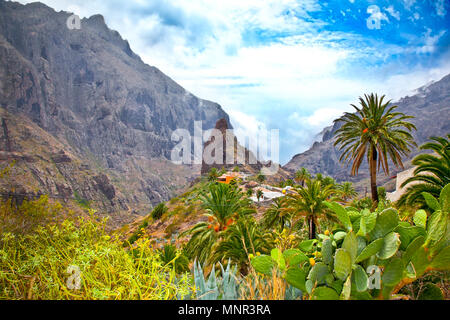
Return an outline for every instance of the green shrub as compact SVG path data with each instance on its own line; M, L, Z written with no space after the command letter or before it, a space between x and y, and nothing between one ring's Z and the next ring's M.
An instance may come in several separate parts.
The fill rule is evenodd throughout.
M168 208L166 207L165 203L160 203L154 208L151 214L151 217L155 220L159 220L166 211L167 213Z
M132 250L125 250L120 240L106 233L104 222L98 223L89 218L80 218L75 221L66 220L60 225L39 226L34 233L25 235L16 234L9 232L1 234L0 241L0 299L49 299L53 300L68 299L175 299L192 291L191 279L186 275L177 278L175 272L161 262L157 253L151 249L149 240L137 241Z

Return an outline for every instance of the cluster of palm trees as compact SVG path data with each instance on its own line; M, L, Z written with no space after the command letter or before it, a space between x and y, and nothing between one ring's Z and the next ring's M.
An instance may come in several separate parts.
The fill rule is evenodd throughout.
M343 202L354 198L356 193L351 183L337 184L334 181L320 175L313 179L306 169L301 169L305 174L301 185L294 185L292 193L274 200L271 206L265 212L261 220L257 222L254 216L256 210L253 203L249 198L250 194L242 192L238 186L218 183L211 183L206 192L201 195L202 204L205 210L205 221L199 223L182 235L191 235L190 239L185 247L185 251L188 256L201 262L212 263L229 259L238 264L244 273L248 265L248 254L266 253L271 249L275 239L273 230L280 232L286 228L292 234L306 221L311 239L315 238L319 217L326 216L333 221L333 215L323 202L332 198Z
M206 211L205 216L207 221L200 222L191 229L179 236L191 235L189 242L185 245L185 251L188 256L192 258L196 258L199 262L216 262L221 260L225 257L229 258L240 265L245 265L244 261L247 261L249 253L266 252L269 248L268 237L256 225L253 214L256 212L252 202L237 186L229 184L211 183L208 188L200 197L203 207Z
M295 233L304 225L308 231L308 238L315 239L322 218L329 223L336 221L336 217L326 205L326 201L338 201L344 204L356 199L357 193L350 182L337 183L331 178L318 174L313 178L307 169L303 168L295 173L292 191L284 197L275 199L270 207L263 213L263 218L257 221L253 215L256 211L253 203L249 200L250 192L245 194L235 185L211 183L208 190L201 198L206 214L207 221L201 222L185 233L190 235L190 239L185 248L187 255L192 259L196 258L201 262L213 263L230 259L241 267L241 272L245 274L249 263L249 255L268 253L273 246L275 234L285 230L289 233ZM417 128L408 121L412 117L396 111L397 107L384 99L372 94L360 99L360 106L351 105L356 109L356 113L346 113L336 121L342 124L336 133L335 145L342 151L340 160L352 162L351 175L357 175L361 165L366 157L369 167L372 204L376 206L379 200L377 185L377 173L382 169L387 175L391 164L403 169L402 157L408 154L415 145L411 132ZM450 179L450 134L446 138L432 138L433 142L425 144L421 149L431 149L436 153L420 155L413 160L413 165L417 166L413 177L404 182L404 186L413 182L418 183L409 187L406 194L400 199L399 204L413 206L424 202L421 193L425 191L437 196ZM218 175L215 171L210 174L210 180ZM263 182L265 177L259 174L257 180Z

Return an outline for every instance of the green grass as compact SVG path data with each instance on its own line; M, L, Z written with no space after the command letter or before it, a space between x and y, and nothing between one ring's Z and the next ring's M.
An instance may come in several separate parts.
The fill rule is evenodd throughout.
M159 299L166 300L188 295L192 291L191 278L186 274L177 276L170 266L164 266L157 251L152 248L149 238L140 239L128 250L119 239L105 231L105 221L97 222L92 216L63 221L62 223L36 227L33 231L25 234L4 231L0 236L0 299L141 299ZM67 272L70 265L80 269L80 289L71 289L74 276Z

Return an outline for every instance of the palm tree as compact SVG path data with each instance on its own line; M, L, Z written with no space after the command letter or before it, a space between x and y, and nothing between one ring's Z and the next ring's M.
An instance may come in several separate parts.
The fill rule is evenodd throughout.
M258 189L256 192L256 196L258 201L258 203L263 196L263 194L262 190Z
M236 220L240 217L256 212L251 206L251 202L238 188L228 185L219 183L209 185L209 192L200 196L203 208L207 211L204 215L208 218L208 222L201 222L197 224L191 229L181 234L180 237L187 235L192 235L186 246L186 251L190 257L196 258L201 262L206 261L209 257L215 243L222 239L223 231Z
M230 226L224 234L224 240L218 244L214 251L212 259L213 262L231 260L231 262L239 265L241 274L246 275L248 272L249 258L249 254L268 253L272 246L271 235L267 231L265 232L260 228L253 217L249 216L238 219L236 223Z
M328 177L324 177L321 181L323 185L330 185L335 186L336 184L335 180L331 177L327 176Z
M211 181L216 181L219 176L219 174L217 168L213 168L215 167L211 168L208 174L208 180Z
M295 177L294 179L297 183L301 183L302 188L303 187L306 180L310 178L310 175L307 169L303 167L295 173Z
M335 191L332 185L323 186L319 180L307 180L305 187L295 188L296 193L288 195L289 208L295 216L301 217L305 217L307 221L309 229L309 239L314 239L316 236L316 225L317 225L319 216L329 213L329 208L323 203L333 195ZM292 225L297 224L293 222Z
M450 183L450 133L446 137L431 137L430 140L434 141L426 143L420 146L420 150L431 150L435 152L435 154L420 154L413 159L412 164L417 167L414 171L414 176L404 181L404 183L400 186L403 188L410 185L406 190L405 194L402 195L398 202L400 206L406 205L413 206L418 203L421 207L425 206L425 201L422 195L422 192L427 192L431 194L436 198L439 198L440 193L446 184Z
M377 183L376 176L381 166L385 174L389 175L388 157L392 161L395 166L403 168L402 157L407 155L411 151L411 147L416 145L411 134L412 129L416 129L415 125L405 120L414 118L399 112L395 112L396 106L390 106L390 101L384 102L384 95L380 98L375 94L369 94L359 98L361 107L351 105L356 111L356 113L346 113L340 118L334 121L343 123L342 127L336 131L336 140L334 146L339 145L339 149L343 151L339 161L353 161L351 175L357 175L362 162L366 153L369 166L371 191L374 203L378 203Z
M317 173L316 177L314 178L317 180L321 182L324 180L324 175L323 177L322 173Z
M291 225L292 216L292 212L287 208L287 200L284 196L279 198L275 198L271 206L264 214L262 223L265 228L269 229L273 227L279 228L280 233L286 225Z
M343 182L343 183L338 185L337 188L337 190L341 198L345 201L346 201L353 198L358 194L355 190L351 182Z

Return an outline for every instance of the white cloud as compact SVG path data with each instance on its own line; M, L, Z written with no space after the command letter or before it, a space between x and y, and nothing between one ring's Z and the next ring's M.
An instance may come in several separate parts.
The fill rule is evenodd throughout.
M391 6L390 6L386 8L383 9L386 10L391 16L397 20L400 20L400 13L399 11L395 11L395 9L392 4Z
M108 25L128 40L132 48L146 63L156 66L191 92L200 97L220 103L230 115L238 137L254 133L260 128L268 129L279 128L282 132L283 161L287 161L291 155L305 150L318 132L344 111L351 111L350 103L355 103L356 97L367 92L385 93L389 98L396 99L431 80L436 80L450 72L450 65L444 62L440 68L399 70L396 64L387 65L380 73L360 66L365 63L370 66L370 61L386 61L393 55L399 56L406 53L425 55L434 52L437 44L444 33L432 33L430 29L420 37L413 35L416 42L408 46L387 45L377 43L367 44L366 39L353 33L317 31L327 23L312 18L309 13L321 11L320 2L315 0L246 0L226 0L155 1L133 0L124 1L40 0L58 10L69 10L83 17L99 13L103 14ZM269 41L249 43L248 34L256 31L261 32ZM400 20L400 13L391 5L383 9L394 19ZM402 0L406 9L411 10L415 4L416 0ZM438 12L446 12L442 0L435 5ZM280 33L291 35L271 41L271 37ZM377 17L381 20L390 21L385 13L379 12ZM413 13L414 20L420 18L419 13Z
M445 6L445 0L436 0L436 12L440 17L444 17L445 16L447 12Z
M408 10L410 10L413 5L415 4L416 0L402 0L404 4L404 7Z
M428 28L426 32L423 35L423 45L417 48L416 52L420 54L425 54L432 53L436 50L436 46L439 41L439 39L448 31L444 30L440 31L437 35L432 35L432 30Z

